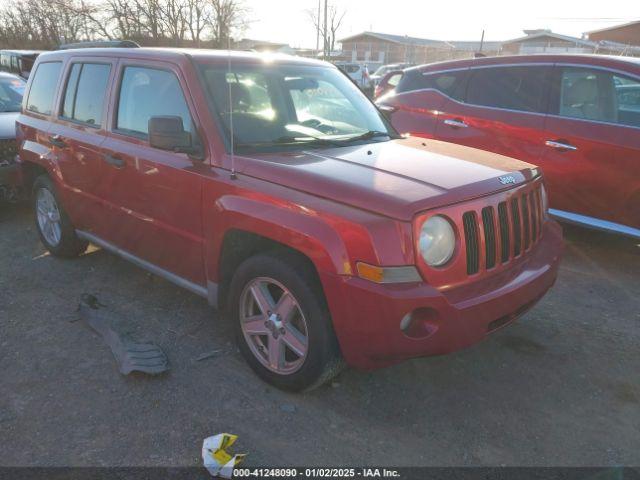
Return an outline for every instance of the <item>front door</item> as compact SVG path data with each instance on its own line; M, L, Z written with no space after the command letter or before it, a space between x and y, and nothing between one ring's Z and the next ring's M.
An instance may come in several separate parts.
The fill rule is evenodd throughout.
M197 129L196 120L179 70L164 64L122 61L119 67L119 79L110 120L111 130L103 146L105 173L103 177L102 190L112 209L110 232L108 240L128 253L200 286L205 284L203 252L202 209L202 173L209 161L194 160L185 154L150 148L148 141L148 121L152 116L168 115L181 117L185 129L195 137Z

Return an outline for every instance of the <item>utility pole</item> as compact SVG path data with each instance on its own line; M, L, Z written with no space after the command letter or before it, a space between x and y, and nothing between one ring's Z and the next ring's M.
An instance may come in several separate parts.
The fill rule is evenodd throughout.
M320 32L321 11L321 0L318 0L318 5L317 22L317 29L316 50L316 56L319 52Z
M483 28L479 49L479 53L482 53L484 40L485 35L485 31Z
M325 0L324 7L324 30L323 34L324 44L324 51L323 58L326 62L328 56L329 56L330 52L328 52L329 48L328 39L328 0Z

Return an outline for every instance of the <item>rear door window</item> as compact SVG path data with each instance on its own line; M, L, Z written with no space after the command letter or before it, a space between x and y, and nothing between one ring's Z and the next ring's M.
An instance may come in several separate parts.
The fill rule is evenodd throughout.
M158 116L178 116L182 118L184 130L190 132L192 128L191 116L179 81L174 73L166 70L141 67L125 67L122 78L119 97L116 126L117 130L122 132L145 137L148 133L148 122L151 117Z
M73 65L67 82L62 113L63 117L97 127L101 125L104 104L110 73L111 66L104 64L77 63Z
M54 98L57 90L58 81L60 76L62 64L61 62L47 62L39 64L35 73L30 89L26 105L26 109L32 112L46 115L50 115L52 111Z
M502 67L480 68L472 70L467 89L466 102L470 104L498 108L528 112L544 113L546 109L545 100L548 88L549 67L543 66L526 66L524 67Z

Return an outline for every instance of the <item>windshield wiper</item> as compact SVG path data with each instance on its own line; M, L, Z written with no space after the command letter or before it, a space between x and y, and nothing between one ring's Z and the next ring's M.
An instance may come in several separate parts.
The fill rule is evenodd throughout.
M235 143L236 146L242 148L250 148L254 147L256 148L268 146L283 145L321 145L342 146L344 143L319 137L315 137L306 134L299 137L293 136L283 136L271 141L261 142Z
M347 138L342 142L351 142L363 140L368 140L379 137L388 137L392 139L399 138L387 132L371 130L366 132L362 134Z
M239 148L256 148L283 145L305 145L336 146L340 147L355 141L368 140L378 137L388 137L392 139L403 138L390 133L381 131L369 131L362 134L342 139L329 139L306 134L300 136L286 135L270 141L258 142L236 143L235 146Z
M280 144L283 143L287 144L290 143L294 144L298 143L311 144L326 145L341 146L341 142L325 138L312 136L313 135L304 134L299 137L293 136L284 136L277 139L272 143ZM304 139L307 138L311 140L304 140L300 141L300 139Z

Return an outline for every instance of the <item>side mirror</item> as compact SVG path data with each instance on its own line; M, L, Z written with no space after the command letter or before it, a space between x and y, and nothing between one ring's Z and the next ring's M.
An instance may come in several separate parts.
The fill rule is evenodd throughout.
M154 116L149 119L148 124L148 135L150 147L182 153L193 154L198 153L196 148L194 148L190 132L185 132L181 116Z

